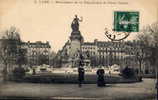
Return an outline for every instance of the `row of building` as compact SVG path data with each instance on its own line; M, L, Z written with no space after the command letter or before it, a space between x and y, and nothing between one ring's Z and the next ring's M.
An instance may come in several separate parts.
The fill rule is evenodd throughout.
M5 53L5 49L3 52L1 49L1 54L3 54L5 55L3 55L7 62L11 64L23 63L24 64L30 66L45 64L49 65L50 61L49 59L51 46L50 46L49 42L45 42L45 43L40 41L34 42L29 42L31 41L26 42L20 41L16 39L8 39L10 40L4 39L0 39L0 45L1 46L6 45L4 44L5 42L7 46L8 44L8 48L6 48L8 53L6 56L4 53ZM9 43L6 43L7 41ZM22 60L26 59L25 60L25 61ZM3 44L1 44L2 43L3 41ZM10 51L10 55L9 53ZM2 48L4 47L1 47Z
M26 42L22 42L21 44L21 48L25 49L27 53L26 54L27 62L30 66L34 65L38 65L45 64L49 65L50 61L50 58L49 60L51 46L50 46L49 42L44 43L44 42L39 41L35 42L31 42L30 41Z

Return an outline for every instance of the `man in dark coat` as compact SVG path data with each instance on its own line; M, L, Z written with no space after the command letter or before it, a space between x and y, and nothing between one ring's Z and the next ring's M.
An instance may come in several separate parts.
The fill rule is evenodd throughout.
M78 74L79 72L78 77L79 87L81 87L84 80L84 68L83 67L79 67L78 70Z
M33 70L33 75L37 74L36 73L36 69L35 68L31 69Z
M101 87L105 86L104 73L105 75L104 69L101 69L101 68L97 70L97 78L98 76L97 80L97 84L100 88Z

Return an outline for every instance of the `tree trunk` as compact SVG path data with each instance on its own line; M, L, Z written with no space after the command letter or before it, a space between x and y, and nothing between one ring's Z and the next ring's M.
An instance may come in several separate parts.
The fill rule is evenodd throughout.
M139 74L142 75L142 70L141 65L142 67L142 61L140 59L139 64Z
M157 90L157 100L158 100L158 64L157 66L158 62L156 59L155 69L156 73L155 72L156 77L156 81L155 86Z
M2 72L3 76L3 80L5 83L8 79L8 65L6 63L3 69L3 74Z

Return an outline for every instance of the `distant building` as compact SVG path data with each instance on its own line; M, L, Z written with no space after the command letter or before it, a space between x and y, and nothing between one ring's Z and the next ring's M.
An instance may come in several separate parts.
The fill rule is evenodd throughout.
M126 63L125 60L127 56L131 58L134 55L130 53L131 51L129 50L136 49L130 45L127 44L127 42L116 42L106 41L102 41L94 40L94 42L84 42L82 46L82 53L87 52L91 59L93 57L95 58L97 62L96 63L98 64L92 64L92 66L100 65L103 66L107 66L111 65L110 66L114 64L123 65L121 64Z
M23 49L27 49L26 50L27 53L26 53L28 65L32 66L34 65L38 65L45 64L49 65L49 56L51 47L49 43L49 42L44 43L40 41L35 42L31 42L30 41L26 42L22 42L21 46Z
M139 68L139 64L138 59L136 53L140 50L139 43L140 42L132 41L123 41L119 42L103 41L94 40L94 42L84 42L80 45L81 47L80 51L81 51L84 56L88 56L88 59L89 57L91 67L104 66L111 66L115 64L119 65L122 68L126 67L126 66L135 68ZM68 61L68 60L70 56L69 55L71 51L70 49L71 45L70 41L68 41L64 46L60 52L58 52L58 56L59 54L62 58L62 60L60 63L64 64L69 62L69 64L73 64ZM152 71L153 70L150 66L150 63L147 61L143 61L142 68L143 71L148 70Z

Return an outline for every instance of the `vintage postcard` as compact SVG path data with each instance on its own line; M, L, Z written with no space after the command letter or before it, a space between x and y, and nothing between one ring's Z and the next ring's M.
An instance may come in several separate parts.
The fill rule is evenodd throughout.
M0 0L0 100L10 100L14 99L19 100L158 100L158 21L158 0Z

